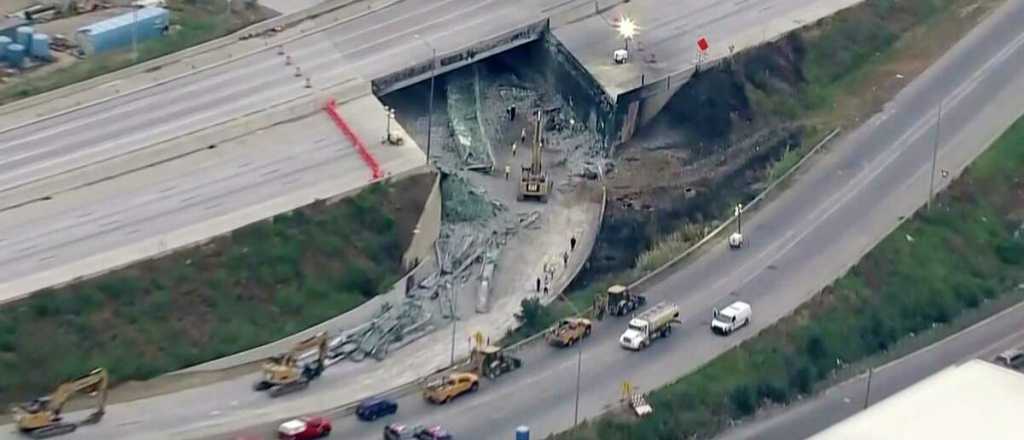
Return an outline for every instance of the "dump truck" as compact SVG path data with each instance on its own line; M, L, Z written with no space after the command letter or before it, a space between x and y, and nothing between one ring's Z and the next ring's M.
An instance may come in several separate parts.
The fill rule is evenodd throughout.
M328 350L327 336L326 332L320 332L315 335L297 343L289 352L272 358L262 365L263 378L255 383L253 387L255 391L267 391L272 398L288 393L306 388L310 382L319 377L327 366L326 361ZM318 350L317 360L300 366L300 359L305 353L314 348Z
M552 187L552 183L543 167L542 152L543 139L542 138L542 132L543 112L538 109L536 116L533 143L531 150L531 161L529 165L525 165L521 167L521 172L519 190L517 196L517 200L522 201L528 198L535 198L542 202L546 202Z
M654 339L668 337L671 333L671 324L678 322L679 314L679 309L677 305L664 302L660 302L631 319L625 331L621 336L619 342L622 347L633 350L640 350L649 346Z
M633 294L626 286L620 285L613 285L607 289L605 306L608 314L614 316L625 316L642 307L646 304L646 298L641 295Z
M551 345L561 347L566 347L571 346L590 335L592 325L590 320L581 318L568 318L560 321L557 326L547 333L545 337L546 341Z
M479 387L479 376L473 373L461 372L447 374L439 378L429 381L424 385L422 390L424 398L431 403L440 404L444 404L463 394L476 391Z
M35 399L29 402L16 405L11 408L18 429L32 438L39 439L52 437L69 433L75 431L79 425L98 423L104 415L109 380L107 372L103 368L98 368L85 375L71 381L59 385L54 392L46 396ZM79 423L73 423L65 421L61 413L66 402L76 393L86 393L92 395L98 395L96 410Z

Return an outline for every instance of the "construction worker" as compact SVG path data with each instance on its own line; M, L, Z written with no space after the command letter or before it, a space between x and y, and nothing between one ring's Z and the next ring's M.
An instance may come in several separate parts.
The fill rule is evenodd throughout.
M575 237L576 236L572 236L570 242L570 251L574 251L575 246L577 241Z
M510 180L510 176L511 168L509 165L506 165L504 170L505 174L505 177L506 181Z
M513 141L511 149L512 155L514 158L516 155L517 147L517 143Z
M521 132L520 142L525 144L526 140L526 128L523 128Z
M539 292L540 292L541 288L541 279L539 276L536 280L536 291Z
M510 108L509 112L510 120L510 121L514 121L516 116L516 106L513 104Z

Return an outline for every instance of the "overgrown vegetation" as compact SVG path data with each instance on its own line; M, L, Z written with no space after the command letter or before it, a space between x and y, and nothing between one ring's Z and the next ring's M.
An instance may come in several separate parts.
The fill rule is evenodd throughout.
M0 315L0 368L11 373L0 379L0 399L7 402L47 392L56 384L101 365L108 369L114 381L144 379L270 342L350 310L378 293L388 290L401 274L401 260L435 176L425 173L393 184L375 184L357 195L332 205L316 204L244 228L199 247L188 249L70 286L37 293L27 299L3 306Z
M686 377L650 395L656 413L639 423L606 416L573 432L560 434L557 439L653 439L711 435L731 420L751 415L763 404L792 402L798 395L806 395L846 365L887 350L896 343L954 320L961 314L994 299L1009 296L1024 300L1024 293L1017 287L1024 276L1024 200L1020 196L1024 184L1019 179L1024 160L1024 118L1020 119L939 198L932 212L922 212L895 230L846 275L792 315Z
M790 34L780 40L740 54L718 66L699 73L676 93L650 127L669 126L682 141L662 148L685 150L660 161L679 162L681 178L659 174L642 158L655 153L630 153L630 144L625 147L623 155L630 156L609 174L609 208L588 269L581 278L582 282L605 282L610 274L621 279L638 275L638 267L668 249L684 249L701 237L689 232L708 230L730 214L735 203L748 201L770 182L795 165L810 148L836 127L855 125L879 110L902 86L974 25L975 21L998 1L940 0L869 0L860 6L846 10L816 25ZM721 163L702 167L702 162L717 160ZM684 194L686 186L696 189L695 194Z
M261 8L247 8L226 13L224 1L211 1L171 0L168 7L172 12L171 24L174 29L167 37L143 42L138 47L139 52L137 62L143 62L185 49L225 35L267 18L266 10ZM32 76L12 83L0 89L0 105L69 85L125 68L135 63L129 50L93 56L76 62L68 66L41 76Z

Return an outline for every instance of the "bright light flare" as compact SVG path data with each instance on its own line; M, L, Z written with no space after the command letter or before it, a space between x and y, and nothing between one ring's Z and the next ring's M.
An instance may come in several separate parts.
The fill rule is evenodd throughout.
M617 28L619 33L622 38L627 39L632 39L636 35L638 28L635 22L631 19L627 17L622 17L619 21Z

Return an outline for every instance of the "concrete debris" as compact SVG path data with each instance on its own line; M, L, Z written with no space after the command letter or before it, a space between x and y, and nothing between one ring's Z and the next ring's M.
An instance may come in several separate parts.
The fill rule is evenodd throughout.
M475 64L473 69L461 69L451 73L452 77L448 82L447 97L447 106L452 130L455 136L455 145L458 157L462 160L463 169L486 172L492 172L495 162L489 138L485 136L482 130L479 107L480 91L479 74Z
M388 302L384 303L373 319L366 323L341 334L330 341L328 358L331 365L344 360L359 362L370 356L379 361L384 359L393 346L398 343L406 344L424 334L422 331L430 322L432 315L425 310L419 298L402 301L397 307Z

